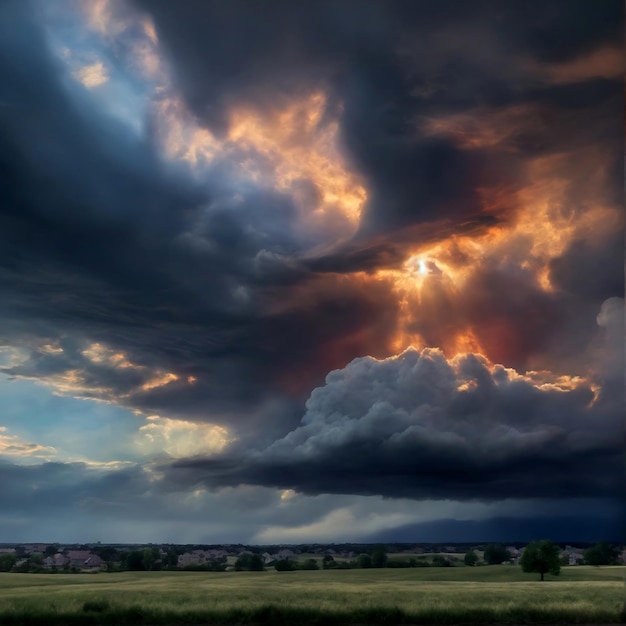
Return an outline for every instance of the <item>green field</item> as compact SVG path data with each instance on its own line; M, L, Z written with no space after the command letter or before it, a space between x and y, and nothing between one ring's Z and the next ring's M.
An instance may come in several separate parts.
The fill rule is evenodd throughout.
M541 584L536 574L523 574L518 566L364 570L332 570L281 572L138 572L86 574L0 574L0 624L212 624L260 623L270 624L333 623L337 624L514 623L619 623L624 603L624 567L564 567L559 577L549 577Z

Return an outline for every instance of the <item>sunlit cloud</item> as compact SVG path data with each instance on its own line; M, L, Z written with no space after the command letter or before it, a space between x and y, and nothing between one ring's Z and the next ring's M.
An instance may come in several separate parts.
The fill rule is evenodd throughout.
M140 427L135 441L138 449L146 454L157 455L164 453L172 457L177 458L199 455L211 455L222 451L235 440L226 427L208 423L195 423L183 420L178 420L152 415L147 418L147 423Z
M201 171L218 159L230 159L236 162L236 173L242 179L289 194L299 210L300 228L303 235L321 234L335 242L345 240L356 231L367 195L362 181L348 169L338 147L338 122L325 118L326 98L324 92L315 92L310 95L270 110L248 107L234 106L229 113L229 128L225 138L218 138L209 130L196 125L178 97L165 97L155 102L156 120L164 151L170 158L183 160Z
M71 355L66 354L62 347L51 344L34 345L20 350L7 347L3 354L7 354L8 363L0 365L3 371L22 379L31 380L50 388L54 394L58 395L124 405L139 396L164 388L181 380L179 375L162 369L134 363L124 351L112 349L99 342L93 342L78 352L84 361L79 361ZM31 371L29 364L36 362L42 355L56 365L47 373ZM184 385L193 385L197 380L196 376L188 376L180 382ZM103 375L106 371L110 379L110 384L102 384Z
M15 435L8 434L8 429L4 426L0 426L0 458L5 457L10 458L12 462L23 464L30 464L48 461L57 456L57 451L54 447L26 441Z
M123 352L117 352L106 347L99 343L95 343L81 352L81 354L87 358L93 363L101 364L99 363L107 364L113 367L126 368L130 368L135 367L127 358Z
M105 83L109 80L109 76L102 62L98 62L82 68L74 72L74 76L86 87L91 89L92 88L97 87Z

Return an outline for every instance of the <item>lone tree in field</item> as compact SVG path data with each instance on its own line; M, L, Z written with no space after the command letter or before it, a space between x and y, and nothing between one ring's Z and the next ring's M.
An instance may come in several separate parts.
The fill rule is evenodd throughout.
M549 540L534 541L526 546L520 559L520 565L525 573L536 572L540 574L540 580L544 582L544 573L550 573L556 576L560 573L559 547Z

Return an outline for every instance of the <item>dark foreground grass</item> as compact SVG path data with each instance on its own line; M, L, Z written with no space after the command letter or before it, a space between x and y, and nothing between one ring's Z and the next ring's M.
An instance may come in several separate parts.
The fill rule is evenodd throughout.
M115 574L55 575L0 574L0 626L181 625L185 624L282 626L311 625L492 624L605 624L626 623L624 613L624 568L601 568L581 567L564 569L561 576L540 583L534 575L524 575L518 568L493 566L480 568L442 568L438 570L357 570L278 573L274 571L251 573L140 572Z
M86 626L193 625L263 625L282 626L327 624L331 626L359 625L478 624L603 624L626 623L625 616L617 614L613 611L600 609L584 612L574 609L550 609L514 607L506 609L471 608L467 607L438 609L410 612L397 608L377 607L344 611L331 611L277 606L269 604L253 609L231 609L223 611L169 611L155 610L139 606L119 608L110 605L104 610L88 610L78 613L24 611L17 614L1 614L0 621L1 626Z

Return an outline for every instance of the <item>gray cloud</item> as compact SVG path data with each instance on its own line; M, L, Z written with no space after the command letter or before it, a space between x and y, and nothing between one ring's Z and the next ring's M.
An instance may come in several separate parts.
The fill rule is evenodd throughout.
M298 427L266 448L238 458L180 461L168 468L170 480L211 485L259 484L295 489L304 493L358 493L400 497L498 500L510 496L548 498L579 496L618 497L622 476L622 398L609 385L597 396L590 382L565 380L544 372L521 375L470 353L448 361L439 350L427 349L421 352L410 350L395 358L378 361L369 357L355 359L346 368L329 373L323 386L315 389L306 403L306 411ZM614 334L617 317L612 314L624 301L607 301L599 320Z

